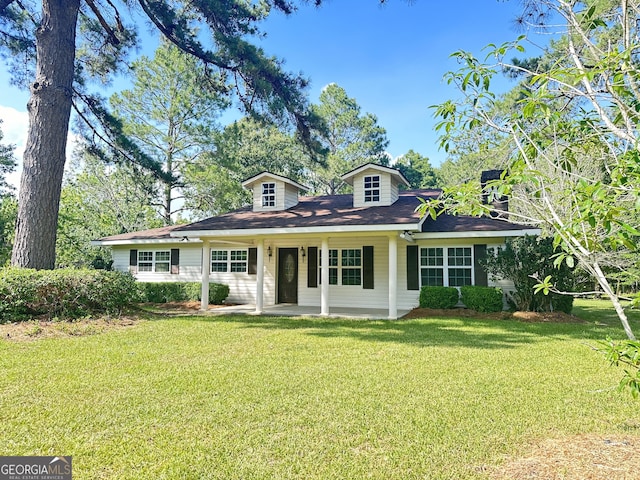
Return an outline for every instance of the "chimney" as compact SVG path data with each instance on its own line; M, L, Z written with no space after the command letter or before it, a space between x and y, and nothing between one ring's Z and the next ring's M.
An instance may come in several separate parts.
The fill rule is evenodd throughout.
M508 218L508 198L503 195L499 195L495 186L486 186L487 182L491 181L500 180L504 170L497 169L495 170L487 170L482 172L481 175L482 200L483 204L491 204L494 210L496 210L491 212L491 217L504 219Z

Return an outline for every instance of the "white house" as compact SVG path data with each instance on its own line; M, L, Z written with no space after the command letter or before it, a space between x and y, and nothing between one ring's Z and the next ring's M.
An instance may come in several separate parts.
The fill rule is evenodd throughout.
M540 233L535 229L496 219L443 215L434 220L415 213L421 199L436 198L441 190L401 190L399 186L408 187L409 183L397 169L368 163L344 175L343 180L353 186L353 194L321 196L298 196L306 187L288 178L265 172L243 181L243 186L253 192L253 205L232 212L192 223L112 236L96 240L92 244L112 247L115 270L130 271L141 281L201 281L203 294L202 309L208 308L208 282L226 283L230 288L229 303L255 304L258 314L265 306L281 303L320 307L321 314L328 315L333 307L355 307L388 309L388 318L397 319L399 309L410 309L418 306L420 286L509 285L488 277L478 262L490 248L504 244L505 238Z

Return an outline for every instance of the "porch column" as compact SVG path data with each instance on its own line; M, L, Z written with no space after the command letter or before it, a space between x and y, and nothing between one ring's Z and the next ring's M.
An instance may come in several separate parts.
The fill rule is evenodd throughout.
M264 300L264 239L260 239L257 244L257 259L256 266L257 270L256 295L256 307L255 314L262 314L263 310Z
M328 316L329 314L329 256L328 237L323 237L321 244L321 256L322 260L321 271L321 315Z
M210 250L208 242L204 240L202 248L202 263L201 286L201 310L205 311L208 310L209 302L209 284L210 262Z
M397 236L394 234L389 236L389 280L388 278L389 288L388 304L389 312L389 319L395 320L398 317L397 308Z

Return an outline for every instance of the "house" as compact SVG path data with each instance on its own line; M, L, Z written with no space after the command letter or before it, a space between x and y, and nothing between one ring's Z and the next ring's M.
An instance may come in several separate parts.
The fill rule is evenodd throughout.
M419 290L423 285L494 285L509 288L509 283L488 277L479 262L489 249L504 244L505 238L540 233L536 230L499 219L443 215L434 220L415 213L420 199L438 198L440 190L401 190L410 184L398 170L375 164L366 164L344 175L343 180L353 187L353 194L318 196L299 196L308 188L288 178L265 172L245 180L242 185L253 192L253 204L238 210L192 223L106 237L92 244L111 247L116 270L131 271L139 281L201 281L203 294L202 308L207 309L208 282L226 283L230 288L229 302L255 305L257 314L266 306L282 303L320 307L321 314L326 315L335 307L362 307L388 310L388 318L397 319L399 309L410 309L418 306Z

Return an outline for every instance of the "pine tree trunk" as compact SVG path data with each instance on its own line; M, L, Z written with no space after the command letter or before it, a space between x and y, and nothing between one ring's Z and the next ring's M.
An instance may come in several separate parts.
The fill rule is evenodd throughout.
M28 102L29 128L24 156L19 196L19 205L15 239L12 256L12 264L23 268L52 269L55 264L55 248L59 203L66 153L66 146L71 106L75 55L76 25L80 0L42 0L42 22L36 32L36 77L30 88L31 96Z

